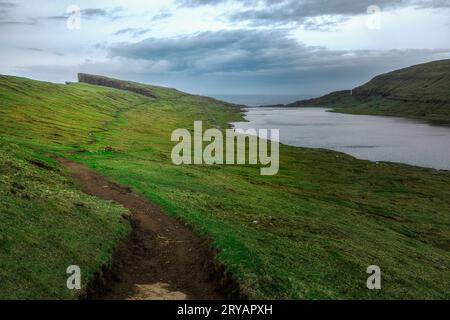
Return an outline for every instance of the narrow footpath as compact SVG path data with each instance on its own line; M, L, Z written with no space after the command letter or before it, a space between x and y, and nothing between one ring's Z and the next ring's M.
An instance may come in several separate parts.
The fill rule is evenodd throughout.
M66 167L85 193L118 203L127 208L131 213L131 222L133 230L130 238L123 241L118 247L114 255L113 266L100 287L89 294L88 299L127 299L136 300L159 299L224 299L225 297L211 270L213 256L207 242L194 235L190 229L180 222L166 215L155 205L142 195L127 187L121 186L82 165L66 159L58 158L59 163Z

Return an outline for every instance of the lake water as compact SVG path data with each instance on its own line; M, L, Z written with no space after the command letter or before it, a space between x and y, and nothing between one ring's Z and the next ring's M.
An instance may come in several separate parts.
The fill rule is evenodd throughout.
M360 159L397 162L426 167L450 170L450 127L440 126L433 126L426 123L400 118L377 116L352 115L328 112L322 108L247 108L245 117L249 122L234 123L235 128L280 129L280 142L290 145L304 147L329 149L346 153Z

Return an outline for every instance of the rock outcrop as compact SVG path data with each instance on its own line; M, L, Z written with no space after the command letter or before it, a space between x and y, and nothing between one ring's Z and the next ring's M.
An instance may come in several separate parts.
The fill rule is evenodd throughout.
M140 84L132 82L119 80L102 76L80 73L78 75L78 82L85 83L89 84L102 86L124 90L132 92L143 95L149 97L156 98L152 92L150 88Z

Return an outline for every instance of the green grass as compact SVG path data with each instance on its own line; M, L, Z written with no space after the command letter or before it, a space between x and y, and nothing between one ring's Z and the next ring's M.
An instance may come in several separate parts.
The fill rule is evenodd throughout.
M89 96L82 107L93 113L92 122L84 122L77 118L72 124L77 136L70 135L72 128L58 110L53 109L52 116L59 125L48 123L37 126L10 119L17 109L28 110L28 103L22 103L20 96L8 100L12 91L1 86L5 79L0 79L2 105L1 134L8 139L42 152L60 152L71 148L86 149L90 152L70 156L121 183L133 187L161 206L166 212L189 223L195 231L209 238L218 250L218 257L240 282L243 292L253 298L348 299L376 299L449 298L450 292L450 173L404 165L363 161L337 152L280 146L280 173L275 176L260 176L259 166L176 166L171 163L170 154L173 144L169 138L174 128L192 128L194 120L203 120L211 127L227 128L228 122L242 119L238 109L211 99L183 94L175 90L153 87L155 99L122 92L112 101L107 98L117 94L117 90L79 84L67 86L51 85L63 95L66 109L82 100L76 95ZM380 265L382 272L382 291L366 290L366 268L373 264ZM25 82L34 88L42 83L7 77L7 81ZM45 110L31 114L38 119L49 116ZM42 105L51 105L50 97L41 94ZM105 146L112 146L113 152L104 151ZM30 126L36 131L33 135L29 131ZM4 97L10 102L4 107Z
M376 115L386 116L405 117L413 119L428 121L433 124L446 125L450 125L450 103L431 103L408 101L396 101L375 97L363 100L350 99L337 105L333 106L333 112L353 114Z
M83 289L104 264L109 264L112 252L118 241L129 232L129 224L121 215L127 212L124 208L84 194L73 184L53 161L19 145L0 139L0 299L74 299L85 292L68 290L66 286L67 277L66 270L69 265L77 265L81 267Z

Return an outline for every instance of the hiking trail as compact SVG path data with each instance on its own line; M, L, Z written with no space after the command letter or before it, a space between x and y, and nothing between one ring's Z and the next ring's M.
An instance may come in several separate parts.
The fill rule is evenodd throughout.
M189 228L179 221L167 215L159 208L145 197L129 188L118 184L78 163L58 157L58 162L68 169L72 177L80 184L82 191L90 195L117 202L129 210L131 214L132 233L129 238L122 241L116 249L113 259L113 266L107 279L103 279L102 290L95 290L88 295L88 299L105 299L152 300L156 299L167 300L196 299L204 300L209 299L224 299L225 295L221 293L218 282L214 280L211 268L213 257L212 252L208 243L195 235Z

